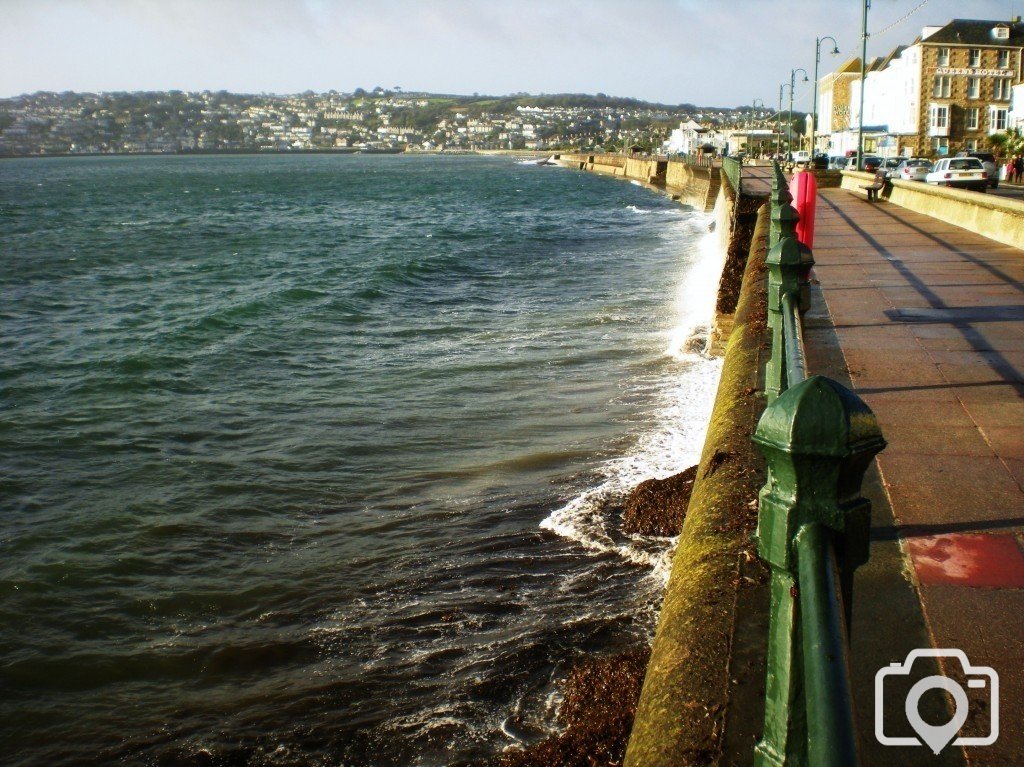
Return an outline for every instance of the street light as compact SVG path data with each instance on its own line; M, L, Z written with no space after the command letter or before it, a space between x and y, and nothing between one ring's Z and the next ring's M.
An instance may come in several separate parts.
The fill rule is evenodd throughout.
M759 98L754 98L752 104L752 110L750 114L750 118L748 121L748 128L752 128L755 122L754 115L755 111L760 103L761 108L763 109L765 105L763 100Z
M820 47L822 42L830 39L833 43L834 49L831 54L834 56L840 53L836 40L830 36L826 36L821 38L816 39L816 54L814 84L814 92L812 114L811 137L811 154L813 160L815 149L815 137L818 121L817 117L818 81L818 73L820 61Z
M787 85L786 83L780 85L779 92L779 104L776 116L776 155L780 155L781 124L780 124L783 99L783 92ZM792 93L792 84L789 84L791 95Z
M807 71L801 68L798 68L791 70L790 87L790 95L789 112L788 116L789 120L788 133L789 150L792 151L792 118L795 81L795 76L796 72L802 72L804 76L803 82L808 82L808 76Z
M759 98L754 98L752 104L752 109L748 123L747 148L750 152L752 144L750 132L755 126L754 112L757 108L759 102L762 109L764 109L764 101Z
M867 25L868 10L870 7L870 0L863 0L862 37L862 48L860 82L860 105L858 117L858 141L856 171L863 170L863 119L866 71L866 49L868 36Z

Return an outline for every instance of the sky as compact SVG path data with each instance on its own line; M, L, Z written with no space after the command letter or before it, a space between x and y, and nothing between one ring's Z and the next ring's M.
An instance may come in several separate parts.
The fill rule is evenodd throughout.
M832 57L830 43L823 42L819 77L860 52L862 0L411 0L0 0L0 98L38 91L225 90L250 94L383 88L458 94L559 93L603 93L671 104L732 107L760 100L773 109L793 69L804 68L813 78L816 38L835 37L841 54ZM943 24L954 18L1005 19L1024 14L1024 0L870 0L868 57L913 41L923 26ZM808 112L812 90L796 73L795 109Z

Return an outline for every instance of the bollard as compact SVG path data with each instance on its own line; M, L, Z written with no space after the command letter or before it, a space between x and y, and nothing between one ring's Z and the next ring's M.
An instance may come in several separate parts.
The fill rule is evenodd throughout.
M822 561L829 561L834 544L842 602L828 614L844 616L848 628L854 570L868 560L870 503L860 495L863 476L873 457L886 445L873 414L861 399L838 383L822 376L813 376L785 391L764 411L753 438L769 464L767 482L760 492L757 534L759 554L771 567L770 614L764 732L754 751L756 767L791 767L857 764L852 717L821 717L817 711L810 711L813 726L809 730L807 701L833 700L838 709L853 712L848 686L849 674L816 674L808 680L804 674L803 648L827 636L831 646L846 647L846 629L818 615L800 614L800 565L811 567L810 554L798 563L798 551L812 545ZM809 731L818 739L831 728L826 736L834 748L817 743L809 749ZM808 632L813 642L806 644ZM845 680L845 688L835 680Z

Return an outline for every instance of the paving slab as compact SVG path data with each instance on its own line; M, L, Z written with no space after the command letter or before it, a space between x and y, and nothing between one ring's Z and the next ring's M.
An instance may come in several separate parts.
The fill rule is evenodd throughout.
M822 189L818 195L814 270L842 358L839 373L875 412L890 446L877 457L881 507L891 520L892 550L874 541L870 586L858 598L884 600L884 592L916 594L927 630L924 636L907 631L919 645L962 649L973 664L990 666L1000 674L999 739L990 746L947 747L942 756L955 749L971 765L1024 765L1024 393L1024 252L888 203L871 204L843 189ZM901 652L908 643L895 641L913 621L905 605L887 617L883 606L855 603L853 660L868 664L883 657L887 641ZM961 735L982 736L992 712L971 687L971 711ZM866 741L861 737L872 764L890 763L893 751L909 759L913 748L881 747ZM963 681L963 674L948 657L938 659L944 674ZM810 361L826 358L811 347L825 332L818 325L808 337ZM853 672L862 688L873 670L861 668ZM901 571L885 561L894 557L905 564ZM857 647L876 647L871 653L859 653ZM857 615L871 613L871 620L857 620Z

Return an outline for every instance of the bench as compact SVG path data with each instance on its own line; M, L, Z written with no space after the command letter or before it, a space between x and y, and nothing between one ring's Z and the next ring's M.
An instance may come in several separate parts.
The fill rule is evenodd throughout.
M875 172L873 184L867 185L860 185L860 188L867 190L867 201L872 202L878 199L878 192L884 188L887 180L885 171L880 169Z

